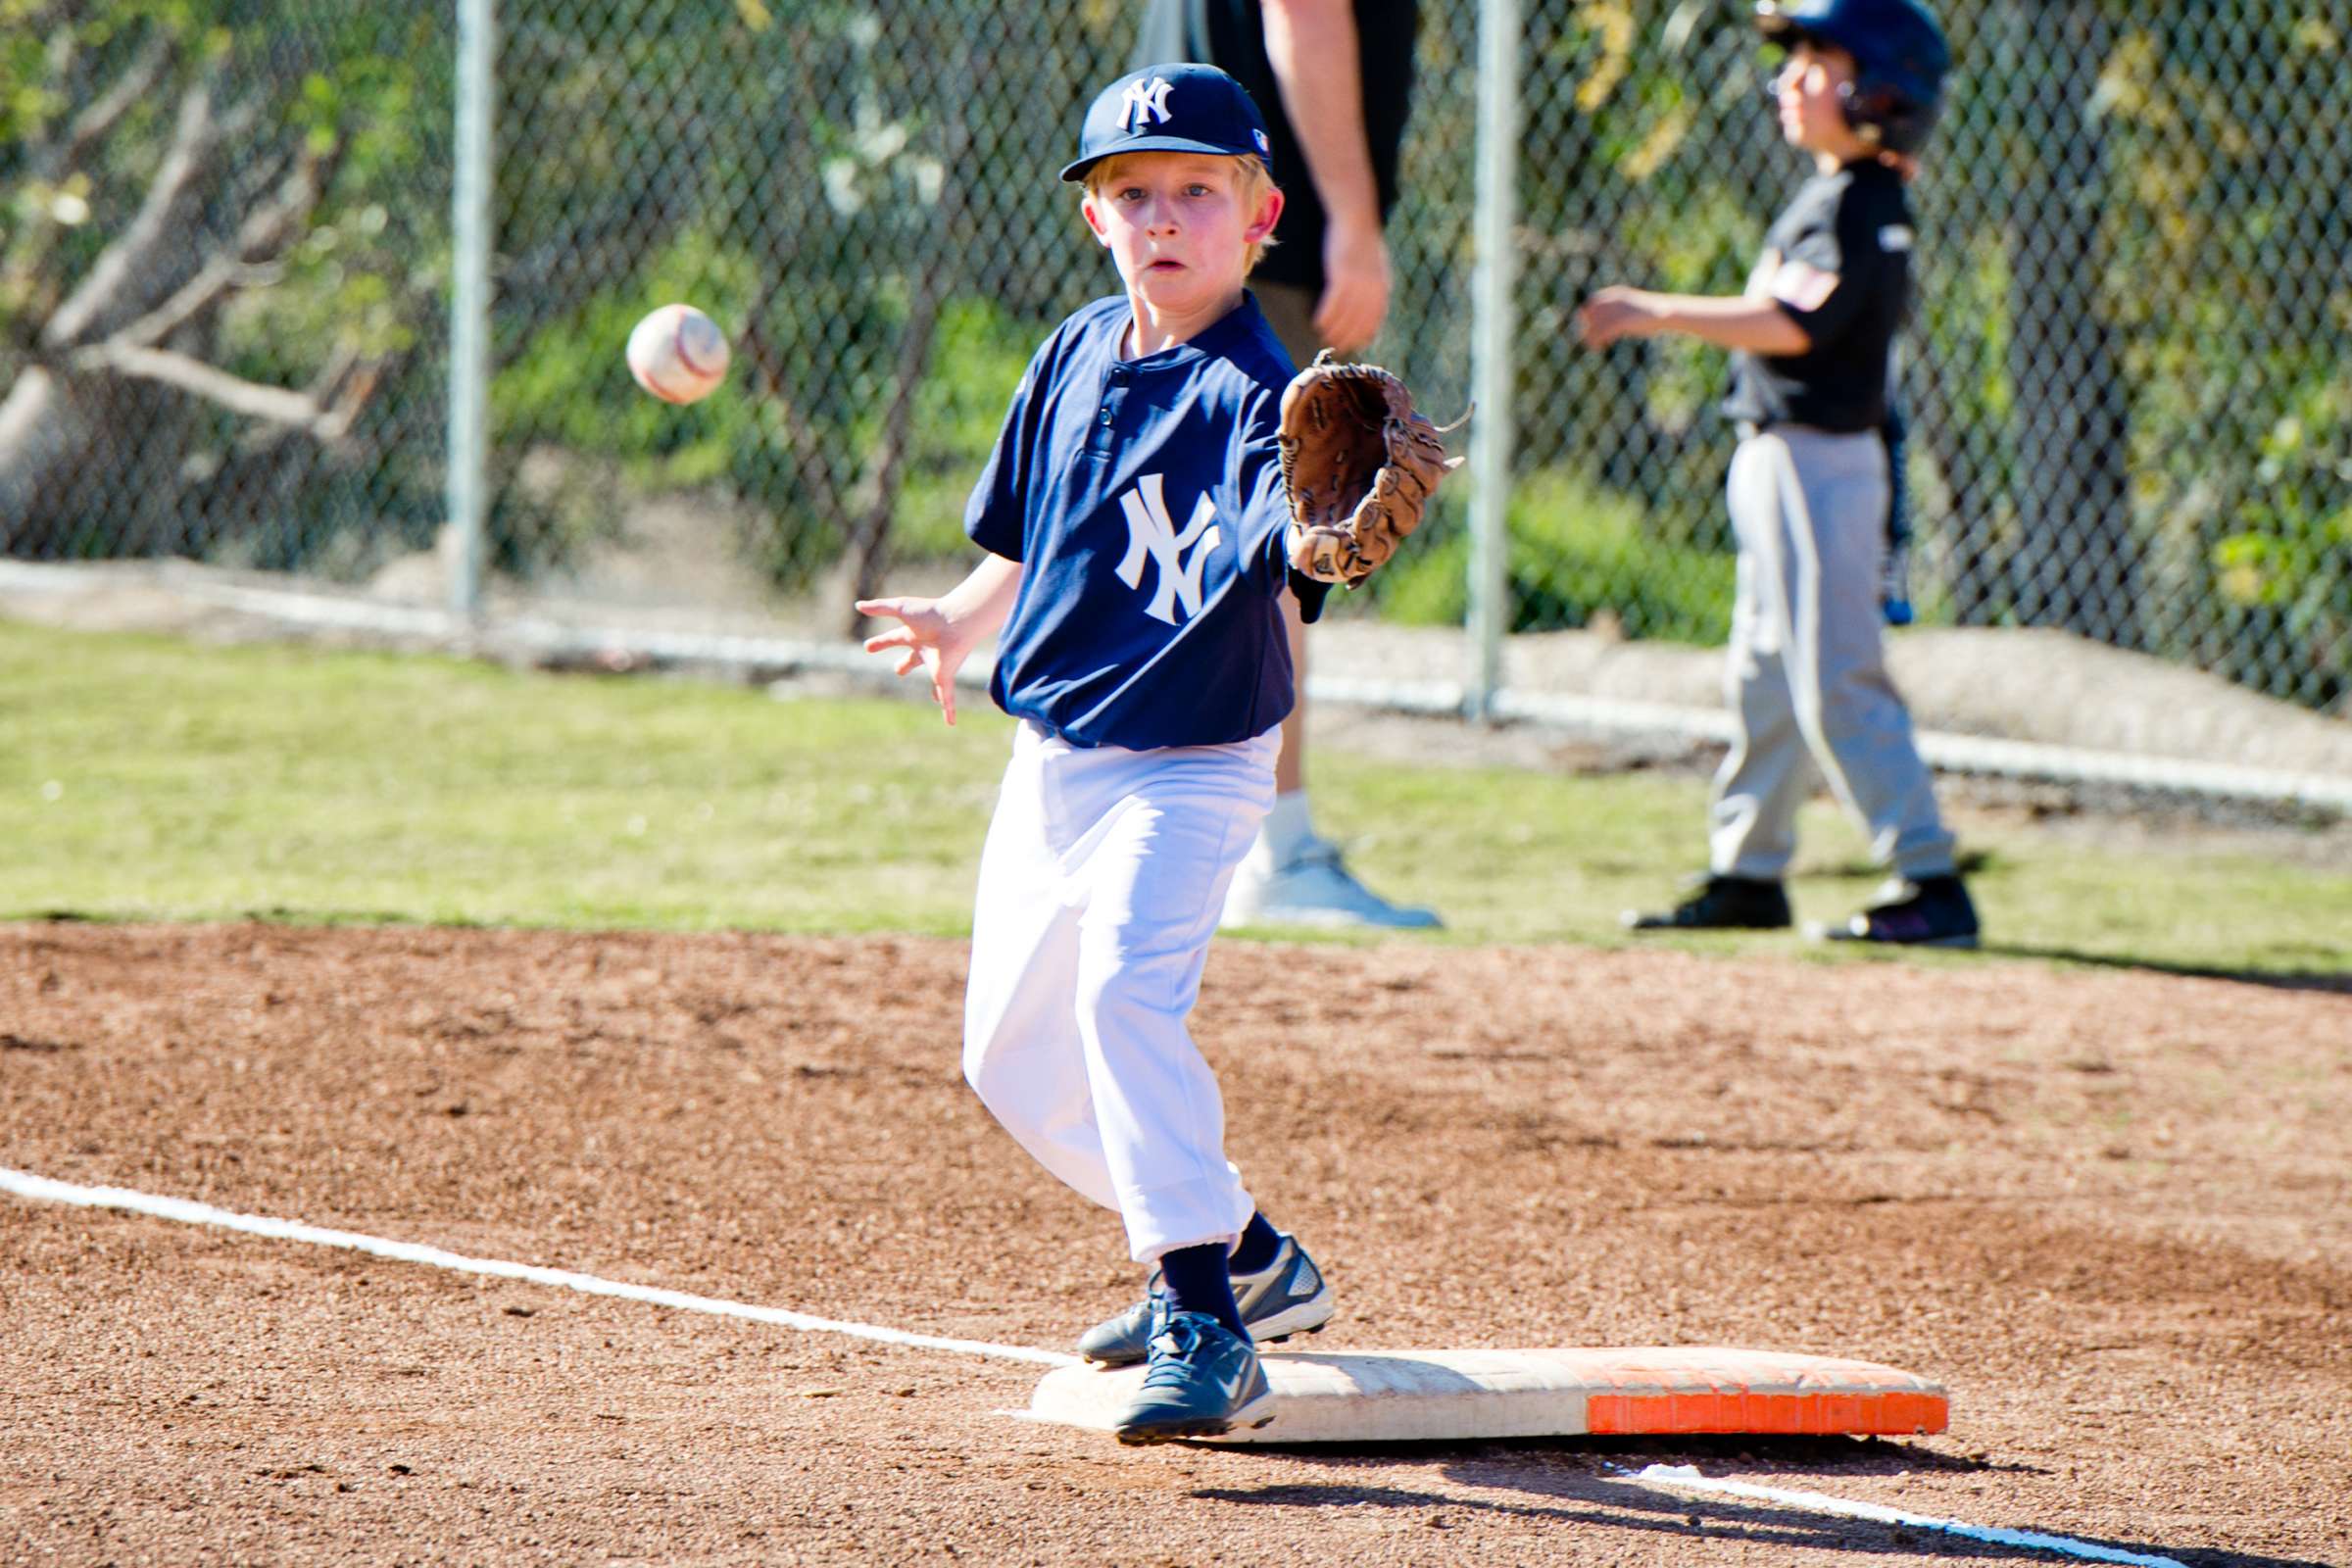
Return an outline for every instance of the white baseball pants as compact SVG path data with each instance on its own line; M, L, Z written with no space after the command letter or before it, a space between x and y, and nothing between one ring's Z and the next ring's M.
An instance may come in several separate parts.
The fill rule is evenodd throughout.
M1224 1115L1218 1085L1186 1027L1228 885L1272 805L1279 731L1234 745L1144 751L1075 747L1027 722L1020 728L982 857L966 1002L963 1075L993 1114L1054 1176L1123 1217L1132 1255L1145 1263L1180 1247L1238 1240L1255 1206L1223 1151Z
M1889 480L1885 445L1876 433L1844 434L1780 425L1740 441L1726 488L1739 548L1736 605L1728 654L1727 696L1738 721L1734 744L1715 779L1709 843L1714 873L1771 881L1783 877L1794 854L1796 817L1818 771L1870 835L1872 856L1908 878L1951 873L1954 840L1939 818L1930 772L1917 751L1910 716L1885 665L1880 590Z

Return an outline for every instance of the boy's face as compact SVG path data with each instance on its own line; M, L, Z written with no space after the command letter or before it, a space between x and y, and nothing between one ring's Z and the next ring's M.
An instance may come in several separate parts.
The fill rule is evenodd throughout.
M1852 56L1838 48L1802 39L1792 45L1775 82L1780 124L1785 140L1804 150L1841 154L1868 149L1845 120L1838 89L1855 79Z
M1279 193L1271 189L1248 212L1239 161L1232 158L1173 151L1149 151L1122 156L1092 187L1081 208L1089 224L1110 252L1128 289L1158 312L1179 315L1225 306L1240 292L1246 275L1248 247L1270 232L1282 207Z

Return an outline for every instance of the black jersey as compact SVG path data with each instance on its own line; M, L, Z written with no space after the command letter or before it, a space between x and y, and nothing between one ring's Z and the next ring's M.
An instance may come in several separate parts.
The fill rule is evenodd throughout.
M1194 61L1218 66L1242 83L1265 119L1271 144L1270 171L1286 197L1273 247L1252 274L1253 278L1303 286L1319 292L1324 283L1323 253L1327 220L1266 53L1260 0L1151 0L1139 43L1138 66L1163 61ZM1399 153L1413 81L1418 0L1355 0L1360 76L1369 155L1384 221L1396 201Z
M1877 161L1865 161L1808 180L1767 233L1765 248L1773 267L1751 282L1750 292L1768 294L1810 336L1806 353L1784 357L1739 352L1732 357L1732 389L1724 410L1734 419L1763 424L1791 423L1849 433L1877 429L1889 419L1888 375L1892 343L1908 303L1914 228L1901 176Z

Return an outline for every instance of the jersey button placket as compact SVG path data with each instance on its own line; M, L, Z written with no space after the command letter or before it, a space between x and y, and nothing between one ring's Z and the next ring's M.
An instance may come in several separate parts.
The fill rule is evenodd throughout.
M1110 449L1116 428L1118 409L1129 381L1128 371L1124 366L1113 366L1106 373L1099 413L1090 435L1089 449L1099 453L1105 453Z

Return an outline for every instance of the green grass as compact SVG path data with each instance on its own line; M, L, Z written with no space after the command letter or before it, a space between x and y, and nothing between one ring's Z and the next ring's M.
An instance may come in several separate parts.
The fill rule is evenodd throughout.
M964 929L979 843L1008 742L1008 724L975 694L952 732L925 706L890 701L791 700L703 683L530 674L461 662L266 647L231 648L0 625L0 917L442 922L680 929L956 932ZM1373 885L1446 911L1445 943L1623 943L1615 911L1665 897L1701 852L1702 779L1640 774L1589 778L1496 768L1400 765L1325 752L1312 758L1318 815ZM1975 883L1997 946L2098 961L2227 971L2346 974L2352 877L2190 847L2103 851L2021 828L1971 834L1988 861ZM1859 838L1827 805L1814 807L1795 891L1801 916L1836 918L1869 892ZM1776 935L1679 940L1696 950L1845 956Z
M327 654L285 648L207 649L160 640L0 629L0 833L13 848L0 871L0 914L69 912L101 918L388 920L601 926L949 931L967 919L971 860L1006 735L986 719L952 732L909 704L772 701L761 694L688 682L534 675L446 660Z
M1405 768L1328 754L1310 759L1318 813L1349 843L1355 864L1375 886L1441 908L1454 937L1482 943L1565 941L1617 947L1635 942L1615 920L1623 907L1655 907L1680 896L1675 879L1704 864L1705 779L1642 773L1571 778L1503 769ZM2200 971L2352 976L2352 878L2252 854L2182 848L2097 850L2019 826L1968 830L1961 846L1977 864L1970 881L1994 951ZM1867 867L1865 839L1827 800L1816 800L1801 816L1801 853L1790 887L1799 921L1840 921L1874 894L1885 873ZM1697 952L1784 952L1825 961L1974 961L1969 955L1858 953L1780 933L1665 939Z

